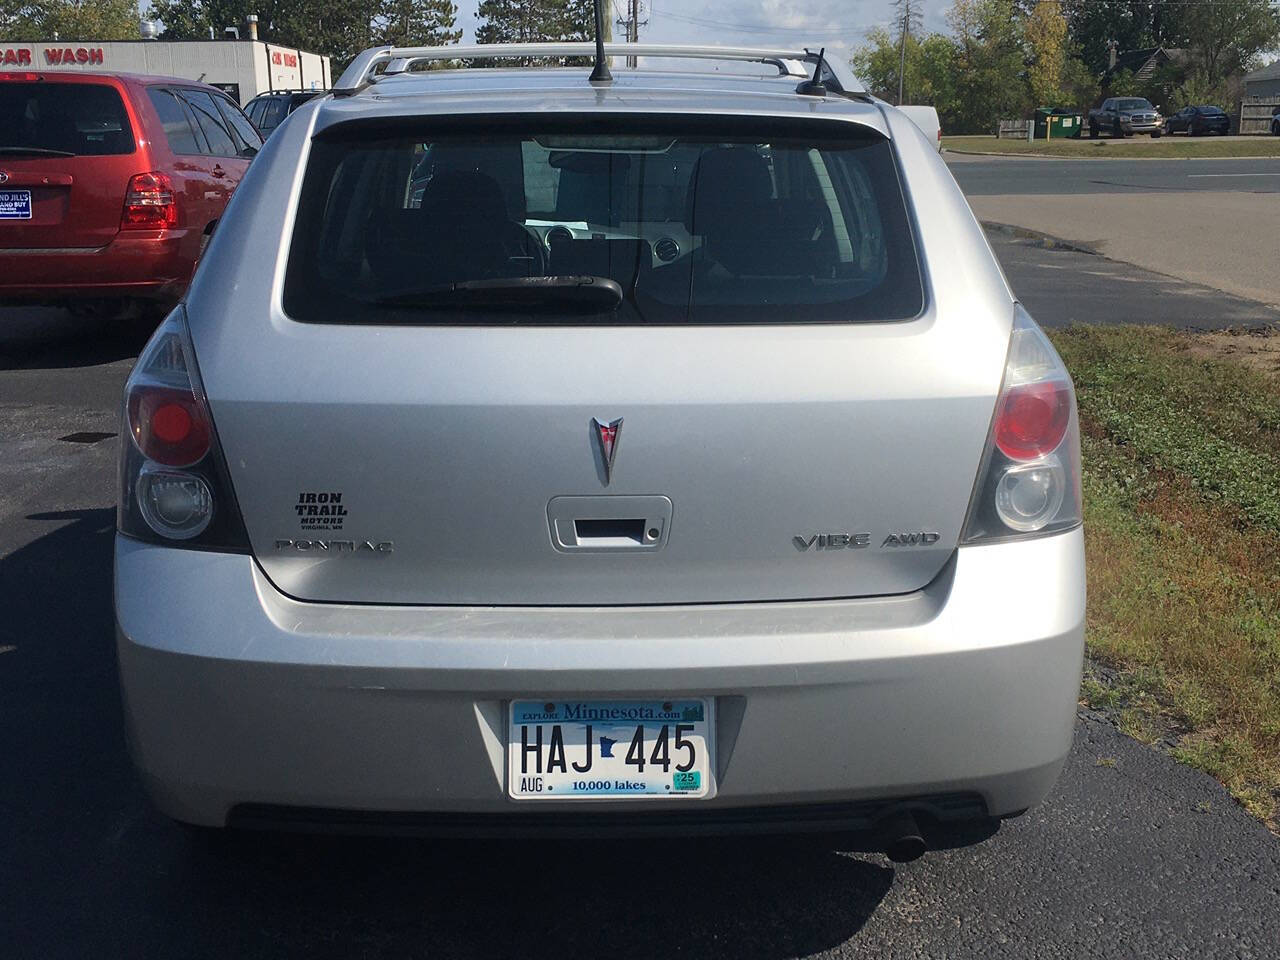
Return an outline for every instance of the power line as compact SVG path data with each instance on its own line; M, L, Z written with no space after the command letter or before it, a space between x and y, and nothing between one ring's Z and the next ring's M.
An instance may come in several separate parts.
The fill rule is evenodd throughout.
M640 0L626 0L628 7L628 12L625 18L620 16L617 21L618 26L625 27L626 33L626 42L631 43L637 43L639 38L639 28L649 23L649 11L645 9L645 4ZM633 56L627 56L627 66L634 69L637 65L637 58ZM644 13L645 19L641 21L642 9Z

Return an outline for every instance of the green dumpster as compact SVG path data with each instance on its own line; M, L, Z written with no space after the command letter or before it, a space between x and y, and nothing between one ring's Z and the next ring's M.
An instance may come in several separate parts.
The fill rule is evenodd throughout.
M1065 108L1054 108L1042 107L1035 110L1034 137L1038 140L1060 138L1072 138L1080 136L1083 126L1083 118L1081 114Z

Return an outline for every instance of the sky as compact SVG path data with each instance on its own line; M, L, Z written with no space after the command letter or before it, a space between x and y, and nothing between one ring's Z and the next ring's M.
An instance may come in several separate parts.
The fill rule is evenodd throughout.
M800 47L818 44L851 48L859 44L868 28L891 21L893 11L887 0L644 0L650 22L640 30L640 42ZM925 31L942 31L945 27L945 13L951 0L923 0ZM458 24L465 30L462 42L474 42L476 0L455 0L458 6ZM626 8L626 0L605 0L613 7L615 20Z

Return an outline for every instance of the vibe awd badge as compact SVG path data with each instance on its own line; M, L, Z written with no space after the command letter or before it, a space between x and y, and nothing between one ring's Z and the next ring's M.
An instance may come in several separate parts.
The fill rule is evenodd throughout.
M597 417L592 419L593 434L602 463L605 486L611 482L614 463L617 452L623 421L623 417L610 421L603 421Z
M872 546L872 534L868 532L856 532L852 533L828 533L793 536L792 543L799 552L853 549L863 549ZM888 534L880 544L880 548L890 548L924 546L932 546L940 540L940 533L932 531L912 531Z

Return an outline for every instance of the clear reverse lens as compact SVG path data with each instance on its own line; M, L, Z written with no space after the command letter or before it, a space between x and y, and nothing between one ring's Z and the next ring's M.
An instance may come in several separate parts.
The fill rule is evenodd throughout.
M1021 532L1030 532L1042 529L1057 515L1064 499L1066 487L1065 471L1057 457L1049 457L1040 462L1019 464L1006 469L997 484L995 495L995 505L998 516L1009 528Z
M211 492L203 479L193 474L163 469L148 463L142 469L137 485L137 499L143 517L149 527L160 536L170 539L185 540L197 536L207 528L212 517L213 503Z

